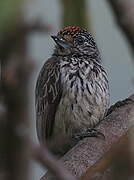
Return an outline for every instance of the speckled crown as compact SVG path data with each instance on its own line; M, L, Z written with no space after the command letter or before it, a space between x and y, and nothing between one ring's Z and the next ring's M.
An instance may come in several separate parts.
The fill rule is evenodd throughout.
M86 32L88 32L86 30L76 26L69 26L67 27L66 27L60 31L59 31L58 35L62 35L66 40L73 41L76 35Z
M87 32L86 30L76 26L69 26L67 27L66 27L59 32L58 34L62 34L63 36L66 35L72 35L73 36L80 33Z

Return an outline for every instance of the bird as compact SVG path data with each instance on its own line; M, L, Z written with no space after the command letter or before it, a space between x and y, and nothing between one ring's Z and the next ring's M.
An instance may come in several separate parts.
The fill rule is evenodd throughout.
M36 126L38 139L41 144L47 144L50 149L53 153L61 155L68 151L71 146L75 140L78 141L86 137L97 137L102 133L95 129L95 128L99 122L103 119L107 112L109 105L109 101L110 97L109 88L108 76L106 71L102 64L102 59L98 48L94 38L88 31L83 28L75 26L68 26L59 31L56 35L51 36L55 43L55 47L53 52L51 56L44 64L39 73L36 84L35 93L36 121Z

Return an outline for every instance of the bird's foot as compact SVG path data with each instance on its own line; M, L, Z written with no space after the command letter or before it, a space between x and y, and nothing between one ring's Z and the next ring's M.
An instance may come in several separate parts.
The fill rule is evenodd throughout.
M75 141L79 141L87 137L93 137L100 138L104 140L105 138L104 134L97 130L93 128L89 128L84 131L80 133L75 134L73 137L73 138Z

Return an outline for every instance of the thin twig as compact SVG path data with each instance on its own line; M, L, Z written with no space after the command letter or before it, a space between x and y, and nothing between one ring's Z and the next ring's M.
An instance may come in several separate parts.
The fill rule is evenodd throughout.
M22 41L23 37L29 35L31 33L39 33L37 32L41 33L45 33L51 31L51 26L45 24L39 20L35 20L37 21L34 21L30 23L29 24L24 22L17 24L17 25L14 31L12 33L12 31L7 34L5 38L4 36L4 41L0 42L0 57L2 60L8 58L8 54L10 54L13 50L14 52L14 50L20 41ZM12 43L9 43L10 42Z
M29 152L28 154L39 163L45 168L46 168L52 173L51 178L52 176L53 180L77 180L77 178L72 175L69 171L65 169L63 164L49 151L46 145L38 145L34 143L30 137L29 130L27 127L22 124L16 132L18 137L23 141L26 142L29 146Z
M31 146L32 148L32 152L31 150L34 159L36 159L44 168L48 168L56 178L53 179L64 180L76 180L76 178L70 174L56 158L49 152L46 146L36 145L35 146L32 142Z
M52 27L44 23L39 19L36 20L30 23L24 23L24 25L20 28L25 29L23 30L27 33L30 32L28 33L34 32L38 32L42 33L40 32L45 33L50 32L52 29Z

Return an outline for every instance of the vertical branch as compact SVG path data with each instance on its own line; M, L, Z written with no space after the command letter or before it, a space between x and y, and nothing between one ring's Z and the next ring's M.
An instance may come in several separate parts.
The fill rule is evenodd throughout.
M28 179L28 169L29 165L28 154L28 146L25 141L24 141L18 136L18 132L24 134L25 128L22 127L28 126L28 90L29 72L28 74L29 69L29 65L27 61L28 57L27 58L26 34L20 33L22 29L18 29L16 25L16 31L12 34L10 34L10 42L7 38L5 43L3 41L3 48L1 47L2 51L1 56L2 72L2 93L4 98L4 102L6 109L6 123L4 135L3 139L5 143L4 145L6 161L5 160L6 175L6 179L21 180ZM14 34L18 34L15 37ZM20 20L19 22L21 22L21 18Z
M89 29L88 28L89 25L88 20L87 8L86 1L84 0L76 0L78 1L74 0L75 1L69 0L61 0L63 5L63 15L62 22L63 26L79 26L85 28Z
M29 91L29 86L28 88L30 74L32 69L32 64L28 61L27 42L27 37L30 33L39 32L48 32L50 29L50 27L38 20L31 23L24 23L20 9L20 3L17 2L21 2L24 0L12 0L12 7L7 3L11 0L5 0L2 2L6 2L7 10L3 8L0 12L0 20L3 16L3 25L0 29L0 179L13 180L27 180L29 176L29 145L27 141L21 138L26 132L29 126L29 117L28 113L29 105L29 101L28 97ZM4 16L1 15L1 12L6 15ZM5 13L9 11L9 13ZM1 6L1 0L0 3Z

